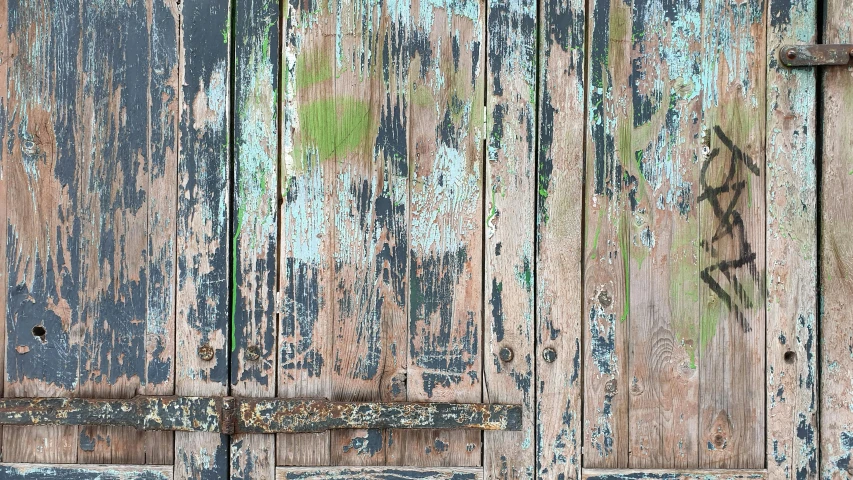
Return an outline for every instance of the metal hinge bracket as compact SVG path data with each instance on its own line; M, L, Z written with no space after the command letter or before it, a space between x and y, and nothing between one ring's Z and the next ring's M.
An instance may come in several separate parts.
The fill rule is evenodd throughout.
M423 428L438 429L521 430L522 410L521 405L387 402L337 402L320 399L297 399L229 397L138 396L130 399L46 398L0 398L0 425L85 425L133 427L140 430L195 431L216 432L229 435L240 433L279 433L316 432L334 429L419 429Z
M779 55L781 63L788 67L806 67L847 65L853 55L853 44L822 44L820 45L790 45L782 46L779 51Z

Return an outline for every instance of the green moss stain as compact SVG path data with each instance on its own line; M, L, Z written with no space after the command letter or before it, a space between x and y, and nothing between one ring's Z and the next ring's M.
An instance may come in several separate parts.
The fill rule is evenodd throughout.
M623 312L620 318L620 322L625 322L630 314L631 285L630 274L630 267L629 234L627 226L629 222L624 216L620 222L618 235L619 237L620 255L622 259L623 275L623 279L625 287L625 296L623 304Z
M238 294L238 286L237 282L238 274L239 262L235 261L232 261L232 276L231 280L232 286L232 299L231 304L230 327L231 349L233 353L236 349L236 307L237 303L236 299ZM231 245L237 245L242 229L244 213L244 207L238 207L237 216L237 222Z
M301 55L297 58L296 72L296 88L301 89L319 83L332 78L332 68L331 59L325 51L319 49L309 53Z
M304 141L314 145L322 161L337 155L343 155L354 150L366 140L373 127L369 106L366 102L346 97L340 97L335 99L322 99L303 105L299 111L300 126L304 135Z

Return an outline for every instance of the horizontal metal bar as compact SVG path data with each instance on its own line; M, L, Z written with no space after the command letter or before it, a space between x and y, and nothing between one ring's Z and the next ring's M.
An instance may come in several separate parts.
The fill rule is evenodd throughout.
M787 45L780 48L779 53L780 60L783 65L790 67L807 67L822 66L847 65L853 55L853 44L822 44L818 45Z
M130 399L48 398L0 398L0 425L88 425L133 427L140 430L201 431L227 434L242 433L275 433L318 432L332 429L371 428L415 429L422 428L500 430L521 430L522 412L520 405L384 402L336 402L324 400L314 400L267 398L148 396L140 396Z
M292 432L314 432L332 429L358 429L381 428L408 429L430 428L447 429L512 430L521 430L521 405L430 403L407 403L401 402L375 403L333 402L321 400L297 400L270 398L260 399L244 398L240 401L238 416L239 431L247 433Z

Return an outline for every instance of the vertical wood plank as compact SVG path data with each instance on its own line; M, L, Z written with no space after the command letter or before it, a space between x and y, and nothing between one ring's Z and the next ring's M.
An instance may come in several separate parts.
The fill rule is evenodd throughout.
M764 397L755 393L756 385L764 385L765 363L765 148L765 98L766 86L765 1L737 3L721 0L713 0L702 3L703 43L703 109L704 147L701 157L698 196L700 227L700 393L699 462L701 468L759 468L764 466Z
M7 395L41 395L130 396L143 391L172 391L173 268L174 242L169 232L174 228L175 76L177 13L172 3L162 1L107 5L72 2L47 8L35 3L16 4L7 14L9 41L17 58L12 64L7 94L14 105L16 123L8 127L21 144L8 152L16 158L17 172L10 172L18 196L29 199L9 215L7 266L11 269L7 331L15 334L7 340L7 357L14 358L15 371L7 369ZM4 431L7 461L84 461L145 463L169 461L169 448L155 448L152 438L170 438L169 434L141 434L129 429L82 429L58 427ZM149 251L149 234L164 248L160 252ZM161 304L148 304L151 292L164 293ZM162 348L148 357L145 347L159 344ZM109 28L117 24L129 26L120 30Z
M629 308L627 317L630 342L628 373L629 383L623 392L629 396L629 467L634 468L695 468L698 464L697 444L699 380L697 354L699 343L699 255L697 241L699 226L695 193L699 178L698 154L701 150L701 83L694 73L700 69L701 14L698 2L682 1L667 3L654 0L634 0L631 33L632 42L631 69L623 94L618 94L617 113L625 116L616 120L616 156L621 166L629 201L630 221L622 226L628 230Z
M278 142L279 40L280 5L278 0L241 0L235 4L235 61L234 176L233 253L231 333L231 394L248 396L275 396L277 366L275 301L277 284ZM237 435L231 437L231 478L271 479L274 475L275 455L275 435Z
M177 169L178 200L177 239L178 244L176 309L177 313L176 395L228 395L230 342L229 325L230 167L229 139L231 94L230 76L231 16L229 0L182 0L180 41L180 151ZM175 477L179 479L224 478L228 475L228 437L213 433L177 432L175 436Z
M83 26L77 4L45 9L32 2L3 4L6 54L2 61L7 67L3 129L3 170L8 196L23 200L8 210L5 241L8 281L5 285L6 307L5 396L71 395L78 386L77 372L79 352L78 340L71 338L71 327L79 328L79 249L75 229L79 183L75 173L77 153L75 134L79 80L75 75ZM77 436L75 427L7 428L3 429L2 449L4 460L73 463L77 457ZM43 342L31 332L38 325L51 335ZM61 73L58 84L46 81L54 68Z
M486 99L488 122L486 165L485 276L486 314L484 340L485 401L492 403L521 403L524 411L522 432L484 432L484 468L486 478L516 479L534 477L535 448L534 443L534 354L534 304L536 279L534 247L537 184L536 152L537 41L537 1L490 0L487 7L487 90Z
M853 218L850 207L853 196L853 163L850 152L853 147L853 134L850 127L853 117L849 107L853 94L853 67L829 67L823 71L822 114L821 120L823 145L820 225L821 231L821 314L820 337L821 341L820 440L821 476L825 479L840 479L853 477L853 378L853 333L850 328L853 305L849 300L853 294L853 279L850 272L853 265L853 239L848 228ZM853 4L850 0L828 0L825 4L824 43L853 43L853 22L850 15Z
M82 332L78 394L85 397L104 398L130 397L138 393L172 393L174 386L174 240L177 103L177 40L178 16L176 3L151 0L143 2L100 5L81 3L84 37L80 58L84 104L78 123L94 125L90 135L82 136L78 168L79 192L80 291ZM149 453L140 444L154 449L150 459L171 462L171 434L147 433L130 428L106 427L80 427L78 461L82 463L145 463ZM158 439L169 448L162 451L153 439Z
M287 11L282 41L283 89L282 139L281 188L282 198L279 277L280 287L279 370L278 396L294 398L305 397L331 398L332 334L334 307L334 251L335 247L334 200L335 159L334 155L336 115L334 109L321 110L320 106L334 102L335 66L335 11L330 4L318 2L285 4ZM277 464L315 466L330 465L330 432L277 435Z
M391 43L397 33L400 17L385 4L365 0L342 0L340 6L336 59L334 99L324 100L336 118L334 152L337 165L333 202L335 209L335 261L332 387L332 398L338 400L404 400L406 391L399 385L406 368L408 223L408 172L406 111L407 71L400 68L402 51ZM331 432L331 460L333 465L385 465L387 431L342 430Z
M698 3L635 0L628 5L618 2L600 2L594 12L590 64L590 144L588 148L592 171L587 186L592 205L587 216L587 299L589 307L589 382L586 390L589 439L593 447L585 464L592 467L688 468L697 466L699 316L698 219L694 189L698 179L697 154L700 148L701 83L695 73L700 67L701 14ZM608 284L625 298L614 313L606 313L616 304Z
M539 4L539 108L536 223L536 401L536 449L537 477L544 479L577 479L580 473L582 430L581 415L582 387L581 352L582 264L583 184L584 141L576 141L584 137L585 90L584 81L586 7L584 2L573 0L541 0Z
M5 144L11 127L10 118L10 71L7 59L11 58L13 43L10 39L9 24L9 9L8 2L0 3L0 93L0 144ZM0 241L0 376L0 396L2 396L5 384L6 373L5 364L6 357L7 299L7 291L8 279L7 270L6 243L5 239ZM7 201L7 181L10 159L4 148L0 148L0 219L3 223L3 229L8 228ZM0 425L0 461L2 461L3 451L3 427Z
M175 288L176 278L176 251L178 136L180 114L179 87L179 43L180 11L176 0L152 0L148 13L148 33L151 53L150 64L148 153L149 157L148 238L147 250L150 254L147 276L149 285L144 348L145 363L144 382L137 392L148 395L171 395L175 394L176 320ZM142 462L149 464L174 464L174 432L144 432L141 436L145 456ZM115 458L120 463L128 462L125 458ZM122 448L139 449L131 445Z
M768 74L767 81L767 169L766 174L767 224L766 377L766 462L769 478L818 479L818 378L817 283L818 253L817 234L816 109L816 69L788 69L779 62L779 49L782 45L815 43L817 26L817 2L808 0L794 2L770 0L767 37Z
M482 397L482 306L483 144L485 133L483 128L485 19L484 3L472 0L450 5L417 0L411 6L412 22L408 40L412 57L408 69L410 88L409 116L411 123L408 147L411 169L411 240L409 266L409 307L407 401L479 402ZM481 456L481 436L479 432L425 430L394 432L395 453L389 464L419 466L479 466Z
M631 58L631 6L619 1L599 0L591 4L588 55L588 118L586 160L586 184L584 250L584 424L584 468L626 468L628 464L628 370L628 326L630 287L630 192L636 181L620 164L620 158L631 154L617 156L616 139L620 137L615 121L628 118L626 111L632 105L618 102L628 81Z

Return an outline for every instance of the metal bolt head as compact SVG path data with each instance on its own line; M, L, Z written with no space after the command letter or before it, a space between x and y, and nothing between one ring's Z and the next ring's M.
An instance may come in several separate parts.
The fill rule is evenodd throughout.
M786 54L787 58L792 60L796 58L796 51L793 49L788 49L786 52Z
M197 351L199 358L205 361L211 361L214 357L214 349L208 344L204 344L199 347Z
M550 363L554 362L556 360L557 356L555 349L554 349L550 347L544 349L542 354L545 362Z
M504 362L509 362L513 360L514 356L513 350L510 348L506 346L502 347L499 353L499 358Z
M253 345L246 348L245 355L246 360L255 361L259 359L261 355L260 347Z

